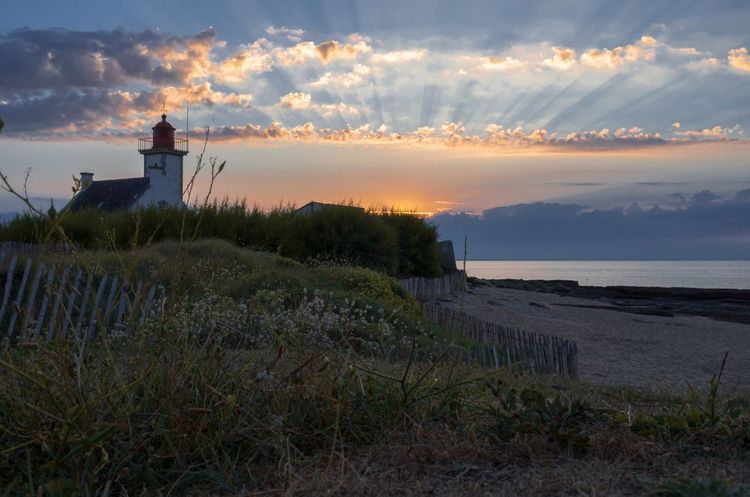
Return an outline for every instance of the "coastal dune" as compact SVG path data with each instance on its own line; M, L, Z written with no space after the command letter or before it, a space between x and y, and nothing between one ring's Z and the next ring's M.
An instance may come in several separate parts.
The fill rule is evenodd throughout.
M722 321L702 316L662 313L635 312L631 309L598 300L508 288L500 288L486 283L472 286L467 291L439 304L502 325L532 332L553 335L575 340L578 347L579 374L581 379L596 383L665 389L706 388L714 374L719 371L725 353L729 353L722 379L723 390L750 391L750 324Z

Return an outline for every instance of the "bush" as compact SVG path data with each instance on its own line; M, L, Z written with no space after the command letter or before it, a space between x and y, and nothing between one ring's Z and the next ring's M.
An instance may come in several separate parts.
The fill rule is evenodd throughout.
M306 263L311 261L344 262L363 266L393 275L416 276L438 276L441 271L436 229L414 215L393 213L379 214L345 207L325 209L308 215L299 215L290 208L277 208L269 212L249 208L245 203L223 201L196 208L147 208L139 210L108 213L95 210L64 212L55 217L41 218L28 215L22 216L0 227L0 240L39 243L65 238L79 247L111 250L145 246L165 240L223 239L240 246L279 254Z

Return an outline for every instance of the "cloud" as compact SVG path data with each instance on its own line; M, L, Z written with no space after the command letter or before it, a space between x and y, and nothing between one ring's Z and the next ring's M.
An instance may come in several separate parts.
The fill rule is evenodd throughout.
M357 108L343 103L333 104L313 104L311 95L301 92L293 92L280 97L280 106L294 110L309 110L317 112L328 118L332 117L337 114L352 116L356 116L360 114Z
M371 69L367 66L362 64L355 64L352 71L347 73L340 73L326 72L316 81L309 83L309 86L314 87L318 87L339 86L347 88L361 84L366 76L367 76L371 73Z
M618 207L590 210L581 205L540 202L499 207L485 210L480 217L459 213L441 214L432 218L442 238L461 244L466 236L470 240L472 257L476 259L628 259L697 259L744 258L750 249L747 220L750 215L750 190L739 192L733 198L722 201L712 192L704 190L691 196L688 202L685 195L679 194L680 206L673 209L645 208L634 202L629 208Z
M329 118L339 114L343 116L359 116L359 111L356 107L342 103L336 104L316 104L313 108L325 117Z
M252 94L216 91L209 82L179 87L169 86L157 90L131 91L111 91L99 89L91 89L80 91L55 91L45 95L26 99L22 98L12 99L3 108L3 118L6 122L7 136L19 136L30 139L37 139L73 137L130 135L135 129L140 129L156 115L156 111L164 105L171 109L182 108L186 102L201 107L211 107L219 105L244 109L251 109Z
M629 44L625 46L619 46L612 49L607 48L599 49L590 49L583 53L580 58L581 63L600 70L613 69L617 68L625 64L640 61L650 61L654 59L655 55L655 48L658 44L655 38L648 36L644 36L634 44Z
M739 138L738 137L744 133L738 124L733 127L729 128L718 126L696 130L687 130L675 131L676 135L687 138L692 139L726 140Z
M734 70L740 72L750 72L750 58L748 55L748 50L744 47L733 49L728 52L728 59L727 59L729 67Z
M361 55L370 53L372 49L365 40L360 40L354 43L342 43L332 40L318 44L308 41L298 43L292 47L276 48L273 53L281 66L292 66L303 65L309 60L316 60L324 64L337 60L353 60L357 58Z
M462 136L465 132L465 127L460 123L449 122L441 124L441 130L443 135L450 138L454 137L458 137Z
M510 57L482 57L478 68L487 71L503 71L524 69L528 66L528 62L523 61Z
M265 124L289 119L313 121L315 140L364 141L393 144L414 143L427 146L530 148L549 150L597 150L668 145L741 138L741 129L705 122L708 115L733 116L744 126L746 116L737 114L736 105L748 92L737 84L726 69L693 76L678 69L706 67L727 68L731 64L696 48L675 48L649 35L613 48L580 49L545 41L514 45L506 52L490 56L479 38L448 45L433 39L405 44L372 39L358 33L320 43L302 39L304 31L270 25L265 38L229 46L210 28L189 36L176 36L158 31L134 32L122 29L109 31L21 30L0 35L0 68L16 68L15 72L0 70L0 106L10 137L29 133L39 137L95 136L97 128L107 135L126 134L150 121L164 103L173 110L188 102L197 107L198 118L236 126L256 119ZM687 109L679 116L696 129L673 128L668 139L657 133L670 128L661 115L665 107ZM373 127L366 133L358 128L326 129L328 118L357 117L357 126L367 121ZM747 60L745 48L728 51L735 71ZM654 132L622 125L622 121L642 121ZM604 71L627 67L627 73L611 76ZM694 103L704 94L711 95L710 104ZM383 121L391 125L391 132L378 132ZM690 78L703 78L694 86Z
M551 68L565 71L573 68L576 64L576 52L573 48L556 47L552 47L553 53L554 53L553 57L542 61L542 65Z
M305 33L304 29L292 29L285 26L277 27L271 25L266 28L266 33L272 36L285 36L288 40L297 42L301 41L302 37Z
M209 28L193 36L183 37L170 36L157 31L130 32L123 29L90 32L55 29L45 30L23 29L0 35L0 88L7 90L91 88L106 88L138 81L142 81L157 85L189 82L196 78L207 76L211 65L210 52L215 43L215 31Z
M693 57L702 55L702 52L697 49L693 47L668 47L669 52L683 56L689 57Z
M418 138L430 138L434 136L435 134L435 128L426 126L424 126L416 129L415 133Z
M718 69L722 65L720 59L713 57L708 57L696 61L692 61L687 63L686 67L693 70L708 71Z
M250 74L266 72L271 70L273 66L273 60L270 54L266 52L263 46L265 40L260 40L250 44L241 46L239 50L223 61L218 65L216 77L217 81L224 83L238 83L243 81Z
M282 107L284 107L297 110L302 109L306 109L310 108L311 104L311 95L305 93L299 92L293 92L280 97L280 103Z
M246 109L250 108L253 96L247 93L225 92L217 91L213 90L211 83L207 82L202 82L204 83L191 85L184 87L168 87L158 90L153 93L153 101L146 105L142 106L143 110L151 109L160 102L166 103L167 108L181 108L186 101L195 104L210 107L216 105L222 105L245 108Z
M679 121L675 121L677 122L672 123L671 127L675 129L680 129L681 127L681 123Z
M423 59L427 53L427 49L409 49L407 50L401 50L395 51L374 53L371 57L371 62L375 63L392 64L396 64L419 61Z
M214 139L269 138L301 139L312 142L339 142L404 146L427 146L489 148L497 151L527 149L544 151L593 150L603 151L695 143L691 140L679 141L663 139L659 133L648 133L637 127L616 129L613 133L608 128L571 133L560 137L542 128L525 131L522 127L506 128L498 124L491 124L486 127L484 135L468 134L464 125L459 122L445 122L440 125L439 132L433 127L423 126L406 133L389 133L384 125L373 130L368 124L355 128L332 129L328 128L310 128L305 135L283 131L274 133L264 132L262 127L253 124L237 127L227 127L231 132L224 135L213 134ZM286 108L315 111L330 117L336 113L347 114L346 104L314 104L307 94L297 92L281 98ZM277 121L276 126L279 131L288 129ZM243 129L250 132L242 134Z

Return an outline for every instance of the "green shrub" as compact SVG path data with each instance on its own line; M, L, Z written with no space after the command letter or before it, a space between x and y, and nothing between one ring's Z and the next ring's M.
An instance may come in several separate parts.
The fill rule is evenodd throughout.
M222 239L240 246L278 254L303 262L316 261L339 262L367 267L394 275L436 276L441 274L439 251L436 230L417 217L407 214L378 214L350 208L329 208L307 215L299 215L290 208L276 208L267 213L256 208L251 209L243 202L222 201L195 208L147 208L139 210L108 213L96 210L63 212L55 217L43 218L24 215L0 227L0 241L12 241L38 243L64 238L79 247L112 250L149 245L164 240Z

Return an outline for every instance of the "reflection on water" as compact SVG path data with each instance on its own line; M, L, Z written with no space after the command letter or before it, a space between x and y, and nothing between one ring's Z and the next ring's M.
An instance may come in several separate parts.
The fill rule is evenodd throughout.
M488 279L540 279L545 280L558 279L578 281L581 285L598 286L610 286L614 285L637 286L750 289L750 261L467 261L467 273L471 276Z

